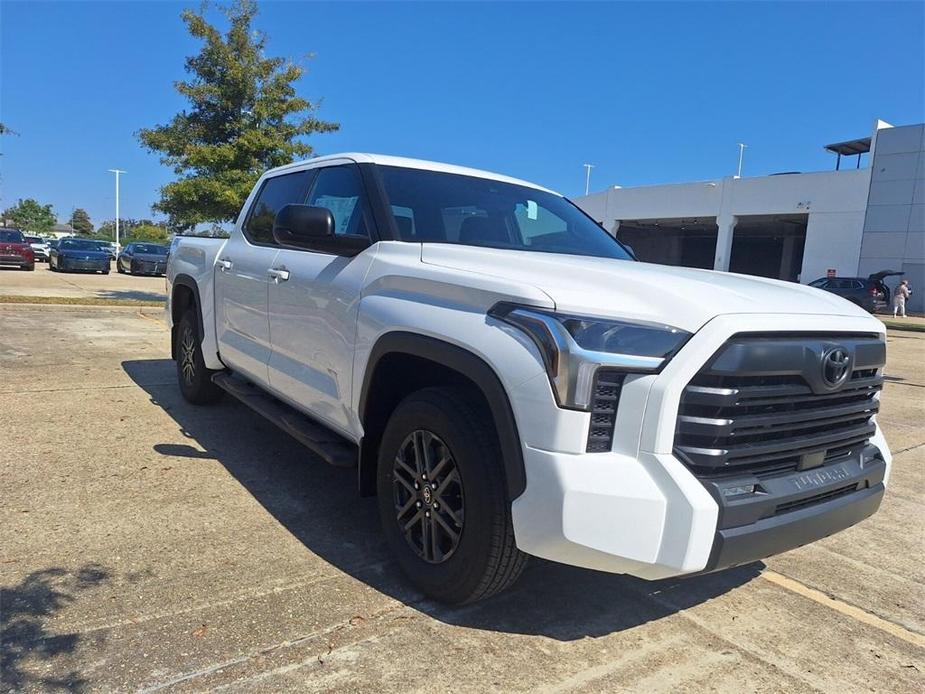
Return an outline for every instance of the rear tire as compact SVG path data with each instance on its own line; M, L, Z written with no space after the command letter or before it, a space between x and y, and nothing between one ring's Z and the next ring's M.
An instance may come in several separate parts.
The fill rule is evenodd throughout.
M465 390L454 388L426 388L408 396L397 406L385 428L379 452L377 474L378 504L385 537L403 573L422 593L443 603L460 604L481 600L507 588L520 576L528 557L516 548L511 520L511 508L506 492L501 453L494 426L476 399Z
M178 382L181 393L188 402L198 405L213 404L222 398L223 392L212 380L212 376L218 371L208 369L204 363L198 329L198 317L193 308L185 312L177 325L175 350Z

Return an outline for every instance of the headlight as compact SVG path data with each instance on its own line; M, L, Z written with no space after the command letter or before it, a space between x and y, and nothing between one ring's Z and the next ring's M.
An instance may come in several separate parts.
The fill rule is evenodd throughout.
M520 329L536 344L543 358L552 387L560 407L587 410L591 403L591 391L596 371L602 367L626 372L657 373L690 337L690 333L667 325L558 314L551 311L501 303L489 310L490 315Z

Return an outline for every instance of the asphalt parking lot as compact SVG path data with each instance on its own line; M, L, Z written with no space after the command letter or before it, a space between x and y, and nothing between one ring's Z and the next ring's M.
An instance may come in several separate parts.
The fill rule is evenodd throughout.
M16 268L0 267L0 296L60 297L64 299L87 299L137 301L166 301L164 277L117 274L114 261L109 276L98 273L51 272L47 263L36 263L34 272L22 271Z
M925 444L925 334L892 332L881 421L896 454L890 488L879 514L844 533L761 563L710 576L652 583L534 560L514 589L482 604L454 610L429 602L406 586L384 548L373 500L356 498L353 471L326 467L287 436L232 401L201 409L184 403L176 387L167 334L156 308L0 305L0 521L4 530L0 562L3 690L184 691L727 691L922 692L925 688ZM155 289L163 291L163 279L137 278ZM127 278L113 274L93 281L115 283ZM0 294L11 293L3 274Z

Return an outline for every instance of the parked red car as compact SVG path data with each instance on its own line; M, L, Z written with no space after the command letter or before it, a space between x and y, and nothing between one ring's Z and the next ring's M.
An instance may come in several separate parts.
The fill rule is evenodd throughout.
M34 251L20 230L0 228L0 265L14 265L24 270L33 271L35 267L35 258Z

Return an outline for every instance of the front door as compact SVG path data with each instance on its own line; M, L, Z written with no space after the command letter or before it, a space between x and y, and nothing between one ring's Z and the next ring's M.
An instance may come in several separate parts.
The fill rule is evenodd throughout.
M272 390L291 403L304 409L346 435L359 433L357 420L349 412L358 307L364 280L375 253L373 247L352 258L307 250L281 249L275 260L276 277L269 286L270 333L272 338L272 352L269 362L269 377ZM354 163L319 169L307 204L329 209L335 218L335 233L369 235L372 221L358 167Z
M303 203L310 177L308 170L272 177L265 180L240 226L224 246L215 266L215 288L216 324L220 355L226 364L261 384L268 384L267 364L270 354L270 330L268 316L268 290L271 270L279 250L272 236L273 221L278 210L287 203Z

